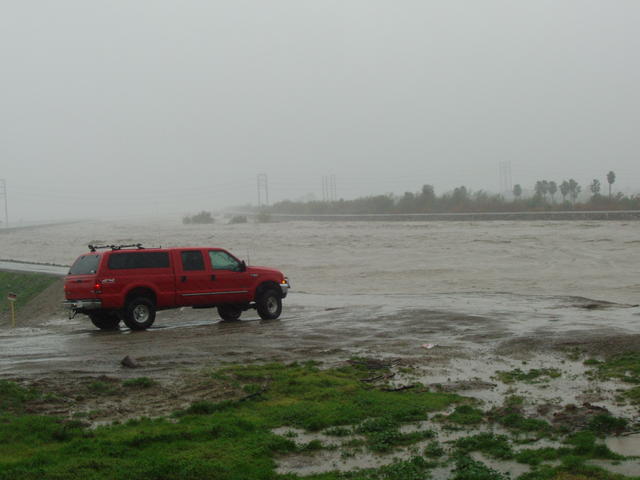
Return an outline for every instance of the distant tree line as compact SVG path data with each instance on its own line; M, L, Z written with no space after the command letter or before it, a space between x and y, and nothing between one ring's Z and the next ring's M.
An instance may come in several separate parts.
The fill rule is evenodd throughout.
M612 196L612 187L616 178L615 173L611 170L606 176L610 192L607 197L600 194L601 185L599 180L594 179L588 188L591 195L582 201L578 201L583 188L574 179L564 180L558 184L554 181L540 180L533 185L532 195L525 196L522 186L518 184L513 187L513 198L506 199L502 194L492 194L482 190L473 192L463 186L438 196L432 185L424 185L419 192L406 192L401 196L390 194L362 197L351 200L323 201L280 201L266 208L265 212L287 214L335 214L448 213L499 212L570 210L633 210L640 209L640 195L625 196L621 192Z

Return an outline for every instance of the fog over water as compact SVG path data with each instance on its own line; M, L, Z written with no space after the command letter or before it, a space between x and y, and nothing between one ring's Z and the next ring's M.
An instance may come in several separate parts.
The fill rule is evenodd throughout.
M573 176L582 186L614 169L617 191L635 191L640 185L640 139L636 131L640 122L639 67L636 59L640 44L640 3L632 0L607 1L583 0L514 2L505 0L468 1L294 0L213 2L152 0L97 2L62 0L54 2L3 2L0 7L0 177L7 180L11 218L17 222L93 216L98 217L172 215L256 201L256 174L268 173L270 201L322 195L322 176L336 175L338 197L418 190L423 183L433 184L439 194L461 184L477 190L499 191L499 162L511 161L513 182L530 188L537 179L561 180Z

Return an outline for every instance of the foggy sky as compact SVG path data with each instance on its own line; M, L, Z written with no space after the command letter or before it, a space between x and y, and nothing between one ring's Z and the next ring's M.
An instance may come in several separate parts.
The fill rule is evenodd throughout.
M0 0L0 177L8 181L10 220L63 219L84 216L119 216L177 214L256 201L256 174L268 173L271 201L314 194L321 199L322 175L336 175L338 196L346 198L377 193L415 191L428 182L440 193L460 185L497 192L499 188L498 162L511 161L513 182L530 188L537 179L560 180L574 176L582 185L616 170L616 189L640 189L639 1L633 0L443 0L234 0L226 1L110 0Z

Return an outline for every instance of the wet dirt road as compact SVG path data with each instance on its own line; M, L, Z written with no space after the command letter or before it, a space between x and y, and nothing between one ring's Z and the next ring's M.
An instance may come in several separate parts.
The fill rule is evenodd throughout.
M286 299L283 316L277 321L261 321L254 311L245 312L239 322L221 322L215 310L186 309L160 312L152 329L141 332L132 332L124 327L118 332L99 332L82 314L70 320L59 315L50 317L37 326L0 330L0 341L3 345L0 372L1 376L38 375L66 372L113 375L122 370L119 362L127 354L139 360L141 367L137 373L152 372L161 375L179 375L180 366L218 365L228 362L317 359L326 361L343 360L353 356L400 356L425 357L424 344L437 344L434 350L452 358L486 355L519 339L535 343L536 348L583 343L600 338L633 336L639 333L640 308L628 305L598 302L580 297L525 296L509 294L371 295L318 295L293 293Z

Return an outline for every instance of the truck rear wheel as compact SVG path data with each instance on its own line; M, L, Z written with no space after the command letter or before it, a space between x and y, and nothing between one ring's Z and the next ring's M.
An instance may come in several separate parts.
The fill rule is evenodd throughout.
M89 317L92 323L98 328L102 330L119 330L120 319L115 312L101 311L88 313Z
M235 305L221 305L216 308L219 315L224 321L237 321L240 317L242 312L241 308Z
M132 330L143 330L150 327L154 322L156 314L155 305L153 301L146 297L138 297L128 302L125 309L124 316L124 323Z
M268 289L260 295L256 301L256 308L260 317L264 320L271 320L276 319L280 316L282 309L282 299L280 293L273 289Z

